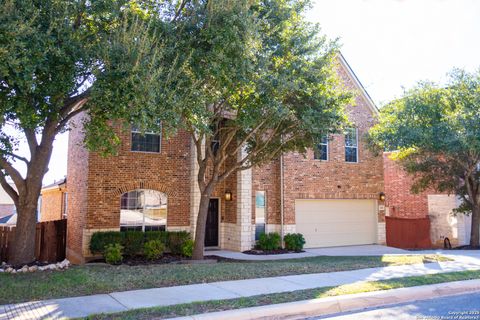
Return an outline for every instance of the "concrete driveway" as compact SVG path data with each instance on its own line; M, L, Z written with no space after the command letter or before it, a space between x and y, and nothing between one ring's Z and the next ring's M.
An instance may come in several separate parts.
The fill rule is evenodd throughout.
M322 248L313 248L305 249L305 252L274 255L251 255L238 252L223 250L219 250L205 251L205 255L214 255L226 258L240 260L264 261L267 260L278 260L300 258L320 256L378 256L394 254L411 254L417 252L413 252L396 248L379 245L361 245L357 246L346 246Z

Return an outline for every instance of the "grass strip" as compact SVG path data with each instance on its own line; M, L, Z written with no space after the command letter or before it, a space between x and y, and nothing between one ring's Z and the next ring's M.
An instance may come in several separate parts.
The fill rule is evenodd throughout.
M129 320L164 319L183 316L188 316L205 313L268 305L290 302L314 299L335 296L410 287L466 280L480 279L480 270L472 271L453 272L421 276L408 277L366 282L361 282L331 287L326 287L282 293L270 294L234 299L199 302L162 307L143 309L138 309L120 313L95 315L85 318L88 320Z
M0 305L27 301L106 293L139 289L157 288L201 283L292 275L354 270L358 269L427 263L439 261L446 261L451 260L439 255L386 255L384 256L338 257L323 256L307 258L270 261L245 261L221 262L214 264L164 264L135 266L85 265L72 267L64 271L52 271L16 274L10 274L0 273Z

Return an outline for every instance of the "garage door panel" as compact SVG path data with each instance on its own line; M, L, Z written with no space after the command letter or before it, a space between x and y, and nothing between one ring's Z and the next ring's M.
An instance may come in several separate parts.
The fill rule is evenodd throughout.
M318 247L367 244L375 243L376 237L376 223L375 202L372 200L297 200L295 205L296 217L296 226L297 232L302 233L306 240L305 248L312 247Z

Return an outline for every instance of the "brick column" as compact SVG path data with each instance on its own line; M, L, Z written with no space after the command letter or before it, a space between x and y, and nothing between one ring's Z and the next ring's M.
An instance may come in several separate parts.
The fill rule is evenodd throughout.
M191 199L190 204L191 202L190 209L190 231L194 239L195 235L196 224L198 213L201 195L199 188L197 179L198 175L199 167L197 160L197 152L195 144L192 138L191 143L191 151L190 162L191 160L190 170L191 174L190 175L191 179L190 184L190 195Z
M239 232L239 242L237 246L239 251L243 251L251 249L253 244L254 230L252 223L252 168L247 170L239 171L237 174L237 232ZM239 151L239 160L245 156L245 150Z

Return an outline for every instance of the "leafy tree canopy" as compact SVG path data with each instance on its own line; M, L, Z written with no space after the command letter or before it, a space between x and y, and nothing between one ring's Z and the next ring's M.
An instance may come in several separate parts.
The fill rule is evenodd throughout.
M430 187L440 191L452 193L461 197L464 201L460 211L473 211L472 239L476 239L474 245L478 247L478 221L480 198L480 72L474 73L469 73L462 70L454 70L450 75L450 80L446 86L442 87L430 82L424 82L419 84L414 88L406 92L402 98L394 101L381 109L380 123L370 130L369 142L383 150L396 151L393 155L415 179L413 190L418 192Z

